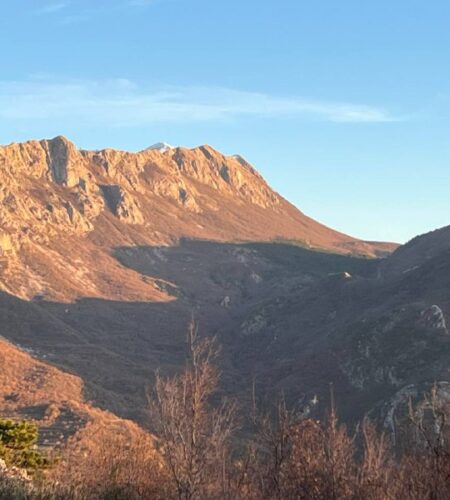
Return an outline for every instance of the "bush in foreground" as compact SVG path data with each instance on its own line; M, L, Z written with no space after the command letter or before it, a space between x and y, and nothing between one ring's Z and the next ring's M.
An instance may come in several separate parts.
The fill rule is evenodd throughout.
M4 460L7 466L14 466L26 469L37 469L45 467L49 464L47 460L36 448L36 444L38 439L38 429L33 423L25 421L18 422L8 419L0 419L0 459Z

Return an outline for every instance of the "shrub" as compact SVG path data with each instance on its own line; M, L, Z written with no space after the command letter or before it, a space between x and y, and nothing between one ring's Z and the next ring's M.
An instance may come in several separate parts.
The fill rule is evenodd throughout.
M18 422L8 419L0 419L0 458L3 459L8 466L16 466L21 468L34 469L42 468L48 466L48 460L36 449L36 445L38 438L38 429L34 424L26 421Z

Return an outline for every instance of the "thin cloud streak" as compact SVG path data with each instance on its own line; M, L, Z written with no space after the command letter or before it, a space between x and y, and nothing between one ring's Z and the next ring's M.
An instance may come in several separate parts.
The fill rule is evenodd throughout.
M32 11L32 15L45 15L55 23L61 25L68 25L92 21L99 18L100 22L104 22L103 16L106 14L119 13L126 11L139 15L139 13L147 10L147 8L154 7L167 0L113 0L107 4L103 2L100 5L93 2L85 4L80 1L77 9L77 2L72 0L67 0L46 5Z
M144 7L149 6L155 3L155 0L130 0L129 3L129 5L137 7Z
M54 82L40 79L21 82L0 82L0 120L72 120L93 126L136 127L165 122L219 122L245 117L276 118L293 118L325 121L339 123L378 123L400 121L382 109L366 105L322 101L291 97L279 97L261 93L211 87L168 87L145 89L126 79L118 79L106 81L86 81Z
M62 10L66 8L70 5L70 2L59 2L57 3L49 4L38 9L39 14L40 13L47 14L55 13Z

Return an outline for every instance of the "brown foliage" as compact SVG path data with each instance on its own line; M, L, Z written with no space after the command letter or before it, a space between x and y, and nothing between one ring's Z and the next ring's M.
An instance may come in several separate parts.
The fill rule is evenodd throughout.
M255 437L257 445L253 450L250 462L246 495L239 498L270 499L358 499L381 500L445 499L450 497L450 452L448 407L441 403L434 390L415 410L411 409L410 432L416 438L410 440L409 446L399 461L387 435L378 431L375 424L365 419L352 435L344 426L339 424L334 407L325 422L302 418L301 414L287 410L284 400L279 403L275 419L266 417L262 419Z
M224 494L226 489L230 451L229 447L234 428L235 404L224 400L214 407L211 403L211 398L217 390L218 374L214 361L218 354L214 339L199 339L196 324L191 323L188 334L189 357L183 374L170 378L164 378L157 374L154 395L150 398L152 415L160 440L160 451L163 456L176 490L178 497L183 499L202 498Z
M155 452L153 439L143 431L131 432L129 428L119 426L115 429L99 427L90 431L95 435L87 447L85 439L80 442L81 446L74 446L68 449L58 465L52 472L50 480L55 490L65 498L84 499L118 498L135 499L163 499L168 497L169 482L164 465Z
M96 445L87 450L74 448L61 462L44 484L27 490L23 497L46 499L61 498L77 500L92 499L226 499L233 500L292 499L437 500L450 498L450 423L448 409L439 397L436 389L415 407L411 403L408 430L409 445L398 458L387 435L378 431L374 424L365 419L351 434L339 421L334 405L324 422L305 418L301 412L289 409L282 398L272 415L252 415L256 431L246 439L235 440L236 405L225 400L213 402L219 378L215 362L218 352L214 339L199 339L196 327L192 323L188 337L189 357L184 372L171 378L156 377L154 393L150 398L151 412L158 432L159 448L155 453L154 439L143 432L131 432L123 427L112 433L110 428L97 430ZM0 492L0 498L20 497L20 485L15 484Z

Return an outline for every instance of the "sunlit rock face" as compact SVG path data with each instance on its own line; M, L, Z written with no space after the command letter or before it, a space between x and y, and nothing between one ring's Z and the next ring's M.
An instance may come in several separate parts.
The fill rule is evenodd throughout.
M310 248L324 249L346 254L356 253L371 256L386 253L393 245L367 243L336 232L308 218L271 189L258 172L240 156L226 156L207 145L192 149L173 147L163 142L137 153L107 149L99 151L80 150L65 137L59 136L49 140L34 141L0 147L0 227L9 240L8 246L15 249L9 268L8 284L3 287L29 297L45 289L48 294L82 296L88 289L97 296L107 283L98 283L88 253L81 253L80 238L89 240L93 254L99 246L104 256L114 247L129 244L167 245L182 238L228 241L252 241L293 240ZM50 263L52 273L69 257L79 270L70 276L70 286L58 286L43 278ZM68 270L67 264L58 275L62 278ZM27 278L30 286L23 285ZM262 279L255 274L254 280Z

